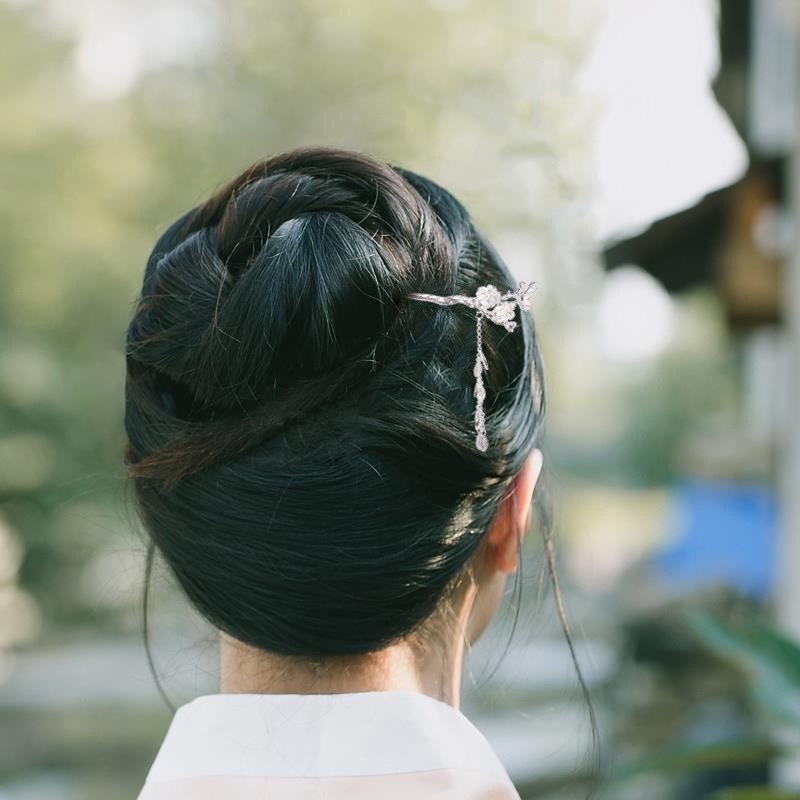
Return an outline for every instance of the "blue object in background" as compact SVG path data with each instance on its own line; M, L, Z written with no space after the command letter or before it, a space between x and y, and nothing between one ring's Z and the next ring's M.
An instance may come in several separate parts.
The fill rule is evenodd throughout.
M769 596L775 584L778 511L775 495L770 489L762 485L691 480L678 483L673 490L671 515L668 522L670 543L653 560L653 566L662 579L672 588L696 588L704 585L724 583L735 588L743 595L763 599Z

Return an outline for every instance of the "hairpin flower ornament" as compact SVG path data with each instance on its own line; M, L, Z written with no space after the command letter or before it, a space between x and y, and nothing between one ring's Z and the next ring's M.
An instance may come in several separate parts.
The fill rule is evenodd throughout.
M485 317L502 326L510 332L515 330L517 323L514 318L517 305L526 312L530 307L531 301L530 294L534 288L535 282L531 282L526 289L524 282L519 282L516 290L502 294L494 285L488 284L477 289L474 297L459 295L442 296L424 293L411 293L409 297L442 305L463 304L476 309L477 341L477 354L473 373L476 379L474 394L477 400L475 413L476 439L476 447L482 452L488 449L488 440L486 435L483 402L486 394L482 376L482 371L489 368L482 349L482 333L481 320Z

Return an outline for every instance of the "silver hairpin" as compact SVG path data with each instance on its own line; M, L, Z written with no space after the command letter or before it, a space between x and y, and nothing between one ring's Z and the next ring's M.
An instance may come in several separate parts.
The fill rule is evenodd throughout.
M515 329L517 324L514 318L517 304L524 310L529 310L531 301L530 294L533 290L535 282L531 282L527 289L524 282L520 281L516 290L502 294L494 285L489 284L478 288L474 297L463 295L450 295L446 296L424 293L410 293L409 298L431 302L441 305L463 304L476 309L477 341L477 354L473 373L476 379L474 394L477 400L475 415L476 438L475 445L481 451L486 451L488 447L483 406L485 395L485 389L483 384L482 371L489 368L482 349L482 332L481 319L485 317L511 331Z

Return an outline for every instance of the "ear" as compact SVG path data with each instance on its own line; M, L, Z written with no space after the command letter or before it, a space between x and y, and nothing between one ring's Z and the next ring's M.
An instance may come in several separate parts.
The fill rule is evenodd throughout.
M490 556L494 569L510 574L518 568L517 530L523 537L530 523L532 494L543 465L543 456L541 451L537 448L532 451L523 468L514 480L509 494L500 508L487 537Z

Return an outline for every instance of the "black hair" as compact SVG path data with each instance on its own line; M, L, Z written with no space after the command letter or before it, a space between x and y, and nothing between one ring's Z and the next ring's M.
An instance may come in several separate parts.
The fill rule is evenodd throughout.
M271 653L307 659L374 652L420 628L464 576L501 503L541 436L545 407L542 363L531 314L520 313L516 331L484 322L487 452L475 448L473 367L477 345L474 310L458 305L444 307L407 298L410 292L474 295L479 286L492 283L502 292L517 288L511 273L458 200L431 179L360 153L334 147L304 147L256 162L166 229L151 253L127 333L125 401L126 461L149 540L147 574L158 550L190 601L211 624L238 640ZM555 590L554 556L547 550Z

